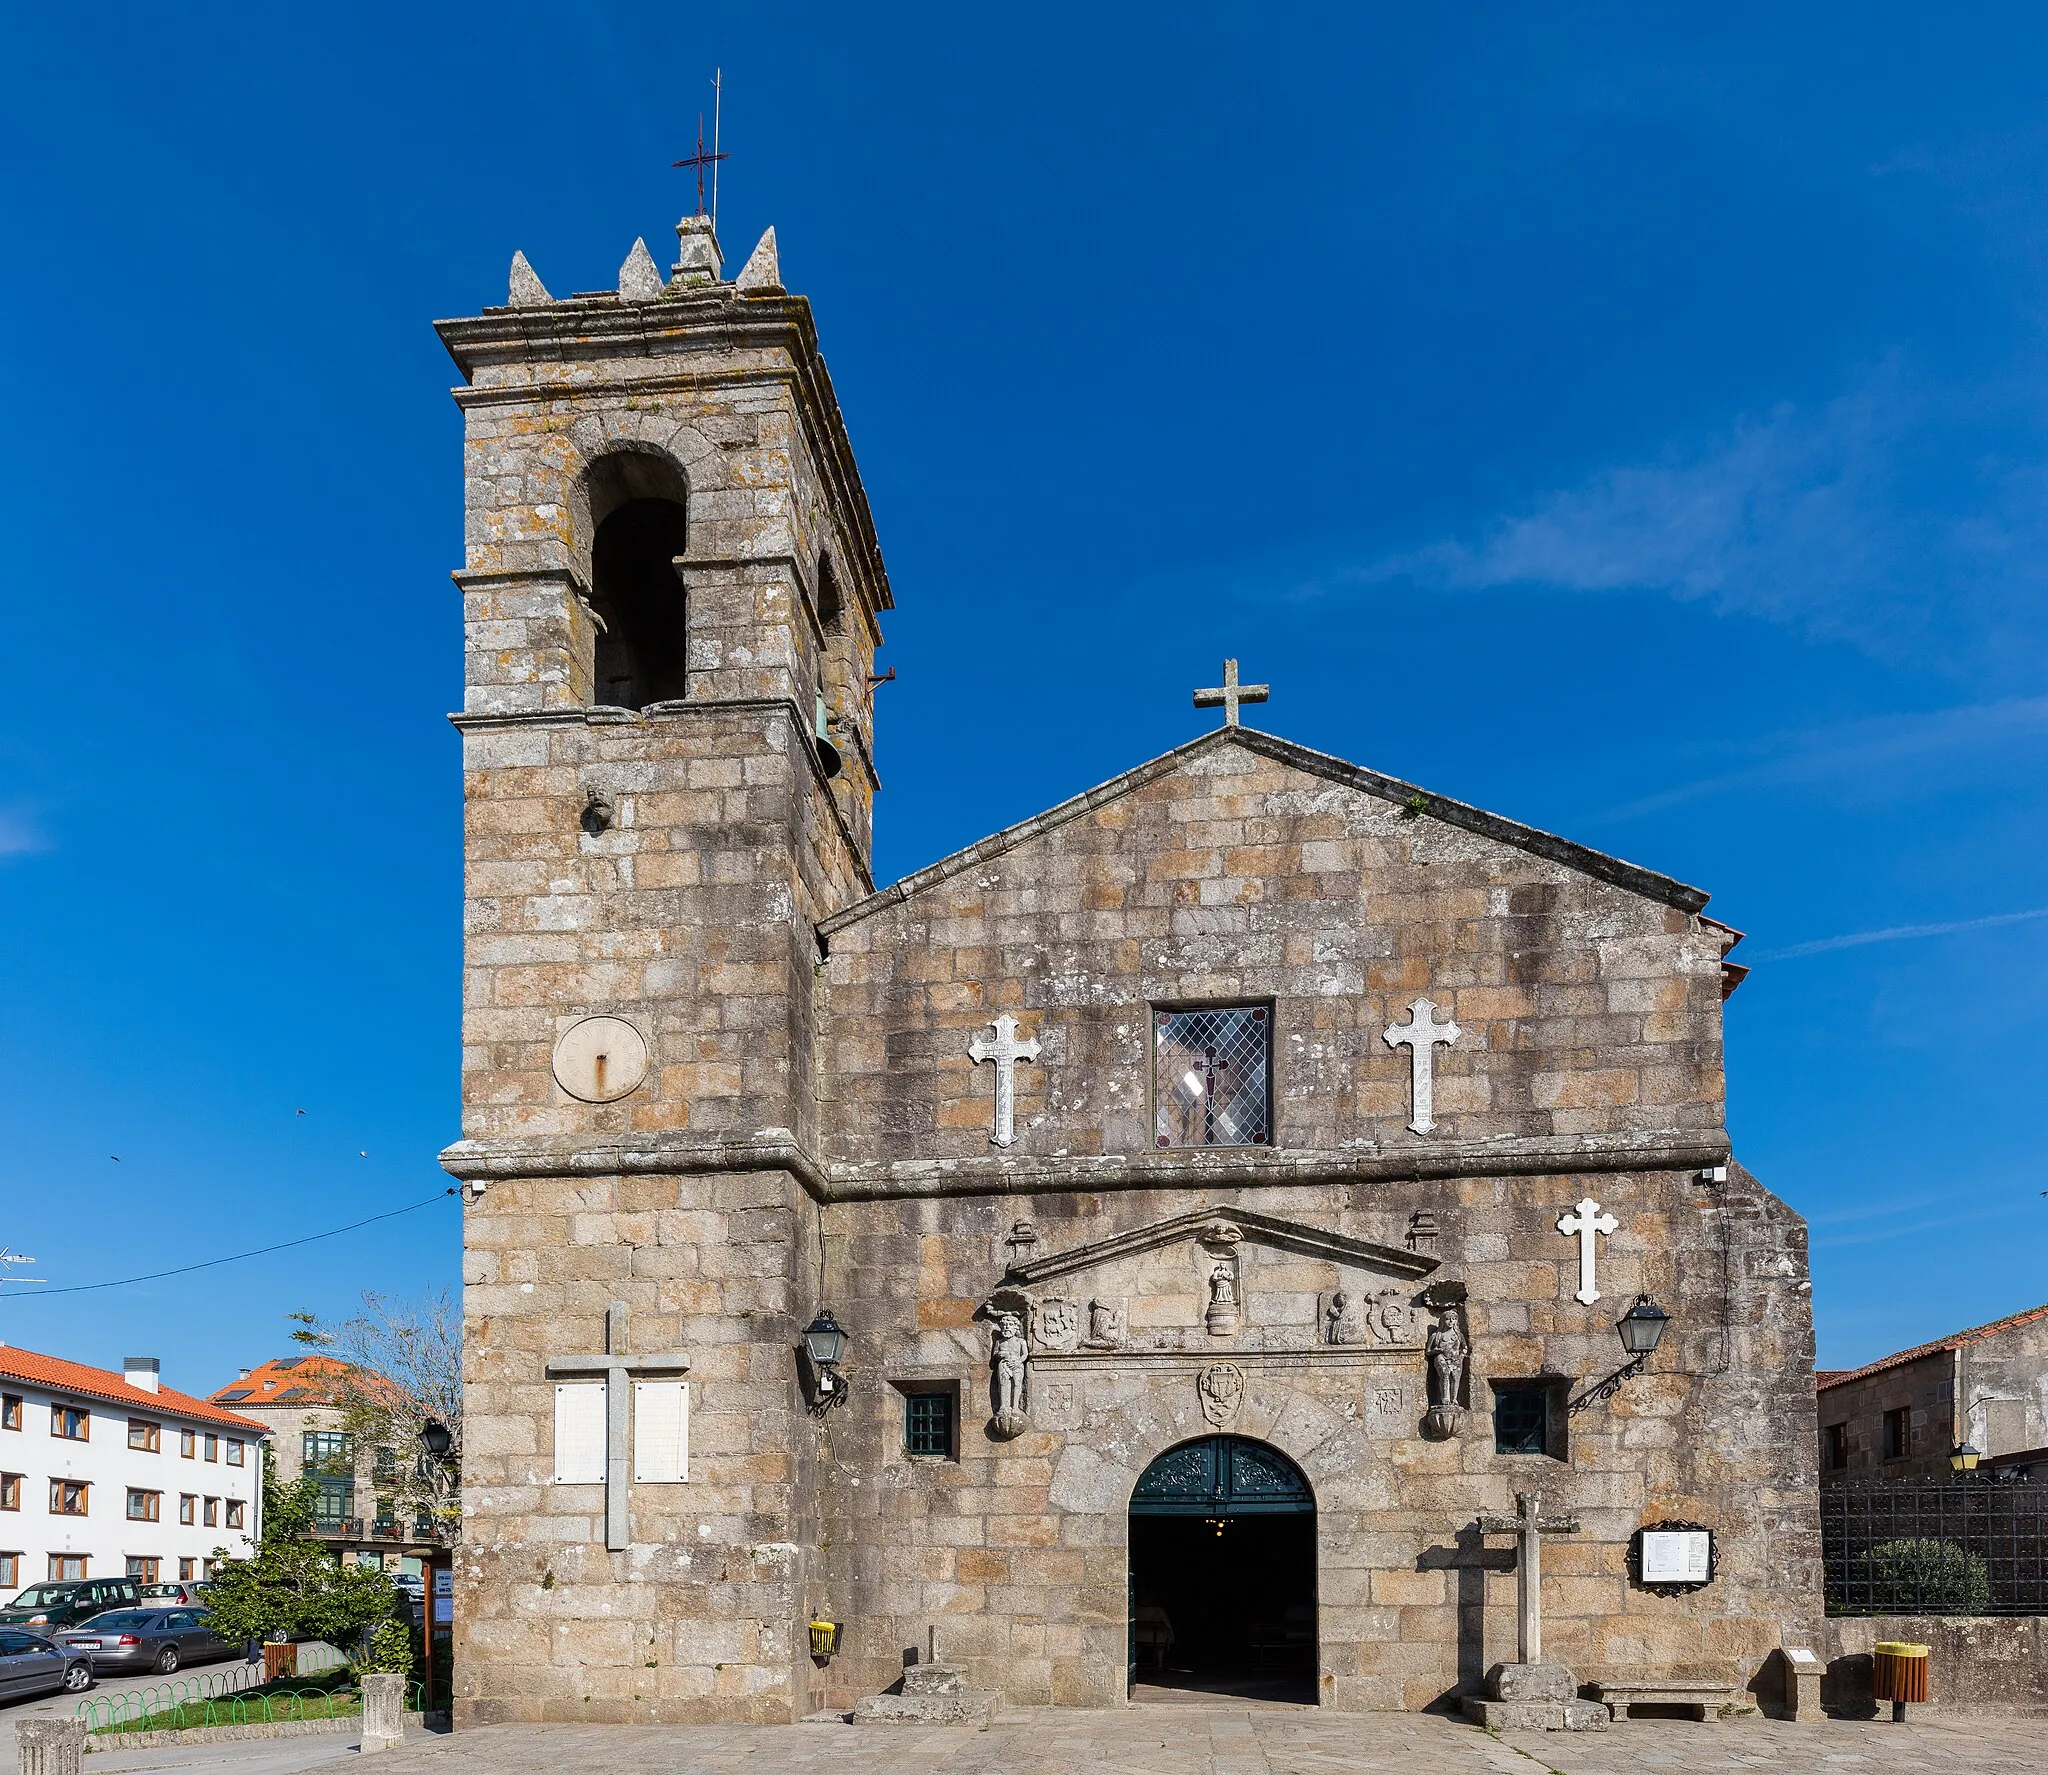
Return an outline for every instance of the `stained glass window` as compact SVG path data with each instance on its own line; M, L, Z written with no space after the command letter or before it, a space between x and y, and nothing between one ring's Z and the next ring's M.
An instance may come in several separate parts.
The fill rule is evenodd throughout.
M1270 1144L1270 1068L1272 1019L1267 1007L1217 1007L1154 1013L1154 1105L1156 1145L1163 1147L1245 1146Z

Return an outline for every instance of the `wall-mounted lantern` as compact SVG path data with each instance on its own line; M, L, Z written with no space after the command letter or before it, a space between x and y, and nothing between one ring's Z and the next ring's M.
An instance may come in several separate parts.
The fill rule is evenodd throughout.
M808 1625L811 1655L821 1666L836 1653L842 1624L829 1620L813 1619Z
M1623 1367L1569 1403L1568 1414L1576 1414L1596 1403L1615 1396L1627 1381L1645 1370L1649 1358L1659 1345L1671 1318L1645 1293L1640 1295L1616 1324L1616 1331L1624 1350L1632 1358Z
M432 1459L438 1462L445 1459L452 1446L452 1433L447 1425L435 1419L429 1419L418 1432L418 1440L424 1452Z
M804 1347L814 1376L811 1410L820 1415L833 1405L844 1402L849 1385L837 1370L847 1341L847 1334L828 1307L822 1311L803 1332Z
M1966 1441L1960 1443L1951 1451L1950 1462L1953 1471L1959 1475L1971 1473L1977 1470L1981 1455L1980 1451Z

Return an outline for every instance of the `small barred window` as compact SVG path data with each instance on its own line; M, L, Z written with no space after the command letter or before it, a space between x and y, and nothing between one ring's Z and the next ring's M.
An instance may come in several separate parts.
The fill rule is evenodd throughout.
M951 1456L953 1452L954 1394L947 1392L906 1393L904 1444L906 1452L913 1455Z

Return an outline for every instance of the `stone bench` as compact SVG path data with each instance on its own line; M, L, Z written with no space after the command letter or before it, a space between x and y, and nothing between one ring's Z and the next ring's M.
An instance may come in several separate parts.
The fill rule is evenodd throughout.
M1630 1710L1637 1705L1675 1706L1689 1710L1694 1718L1703 1722L1717 1718L1723 1708L1737 1705L1741 1695L1734 1684L1712 1679L1671 1679L1591 1683L1593 1697L1607 1706L1615 1720L1630 1716Z

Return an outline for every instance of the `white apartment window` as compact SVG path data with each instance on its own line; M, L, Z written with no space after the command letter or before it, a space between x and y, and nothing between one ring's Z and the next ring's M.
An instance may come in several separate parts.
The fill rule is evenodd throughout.
M231 1529L240 1529L245 1527L245 1504L239 1500L228 1500L226 1507L226 1526Z
M180 1581L188 1581L193 1579L194 1575L195 1560L191 1558L180 1558L178 1562L178 1576Z
M58 1438L76 1440L89 1440L90 1412L84 1408L53 1404L51 1408L51 1435Z
M18 1474L0 1474L0 1510L17 1511L21 1508L21 1491L23 1476Z
M50 1483L50 1513L83 1516L89 1513L89 1486L88 1482L54 1479Z
M196 1494L180 1494L178 1521L182 1524L191 1525L195 1524L198 1499Z
M53 1580L83 1580L87 1575L88 1555L52 1554L49 1558L48 1577Z
M6 1394L0 1396L0 1429L20 1431L23 1426L23 1401L20 1395Z
M203 1526L219 1527L219 1499L214 1497L205 1497L203 1507Z
M19 1552L0 1553L0 1588L12 1590L20 1586L20 1568L22 1556Z
M159 1581L161 1562L158 1557L130 1555L126 1559L126 1575L140 1583L153 1584Z
M180 1431L180 1453L183 1458L195 1458L196 1448L196 1432L187 1428Z
M241 1439L229 1438L226 1444L226 1462L231 1465L244 1465L245 1444Z
M129 1449L146 1452L159 1452L161 1448L161 1426L154 1421L130 1417L127 1428L127 1441Z
M132 1488L127 1491L126 1512L128 1520L154 1522L161 1519L162 1492Z
M204 1449L203 1458L209 1462L216 1462L218 1458L218 1448L219 1438L213 1433L207 1433L204 1437Z

